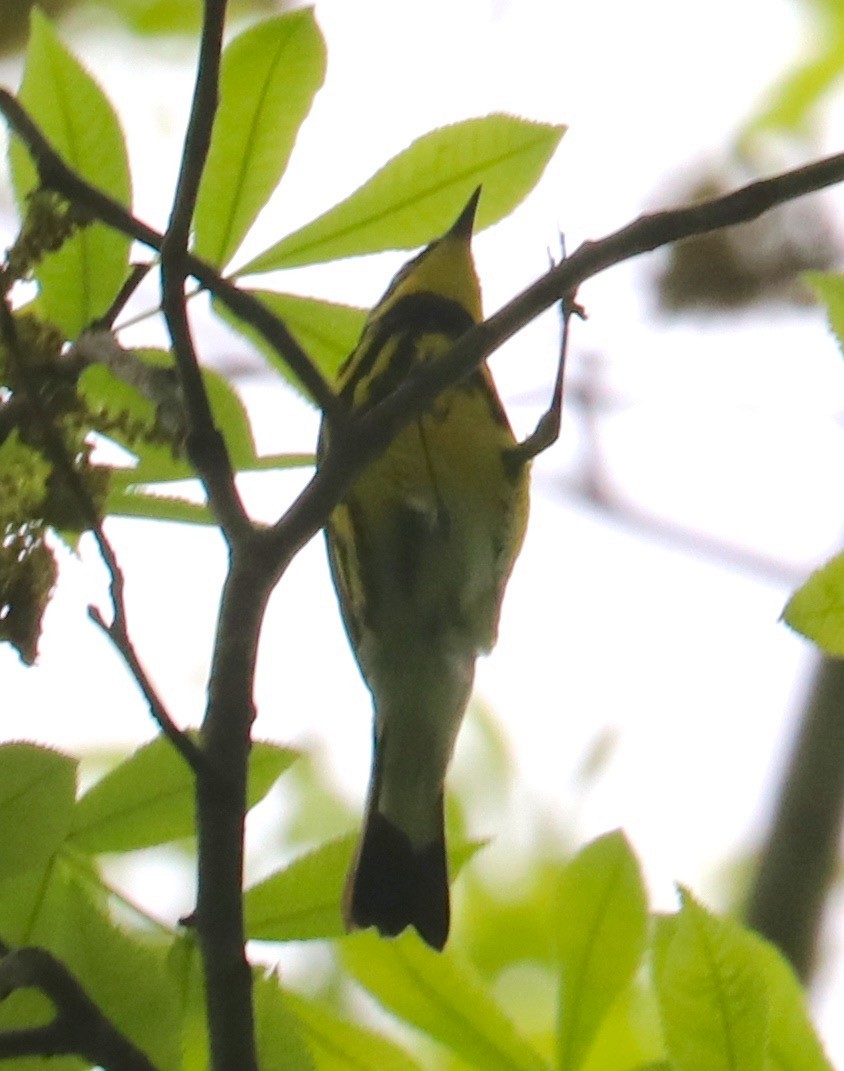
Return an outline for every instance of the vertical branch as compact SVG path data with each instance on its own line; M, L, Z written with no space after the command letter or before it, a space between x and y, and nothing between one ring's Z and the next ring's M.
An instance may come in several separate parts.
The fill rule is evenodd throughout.
M197 781L198 846L199 864L196 922L204 967L213 1070L218 1071L254 1071L257 1067L254 1036L250 967L245 957L242 903L243 850L246 806L246 783L251 727L254 718L253 685L260 627L275 577L262 567L257 545L244 541L234 551L221 602L209 684L208 705L202 733L205 756L212 769L212 776L200 776Z
M204 970L212 1068L216 1071L257 1071L251 974L244 947L242 887L247 771L251 726L254 716L252 694L259 631L271 585L249 570L253 531L236 490L233 472L223 439L215 425L190 331L185 300L185 282L190 269L188 242L201 179L207 157L216 110L226 0L206 0L196 82L180 172L168 229L161 245L162 306L173 345L188 418L188 453L206 489L210 505L229 543L231 558L220 607L202 741L206 764L197 777L198 893L195 919Z
M209 149L218 100L218 85L226 0L206 0L196 83L179 176L168 228L161 245L162 308L171 338L188 420L188 453L205 486L210 505L229 540L248 531L249 523L235 486L234 475L223 438L215 425L189 326L185 296L185 282L190 269L188 242L201 179Z
M825 657L819 662L784 780L747 908L746 922L780 947L803 981L810 979L817 952L817 941L827 894L835 876L844 805L844 661Z

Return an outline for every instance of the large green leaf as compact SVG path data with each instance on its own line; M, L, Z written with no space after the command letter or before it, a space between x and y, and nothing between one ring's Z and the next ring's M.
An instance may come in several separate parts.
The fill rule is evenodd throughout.
M285 1004L296 1021L301 1035L307 1043L319 1071L406 1071L419 1071L419 1066L399 1047L385 1038L340 1018L324 1006L285 990Z
M665 1057L665 1049L656 997L651 986L639 974L612 1004L603 1019L599 1030L582 1065L582 1071L606 1071L610 1068L635 1069L639 1071L671 1071Z
M560 998L558 1022L558 1065L562 1071L576 1071L580 1066L612 1003L632 979L644 953L647 930L647 909L646 896L638 864L622 832L612 832L587 845L563 870L556 928L560 978Z
M51 856L64 840L70 828L76 788L76 761L60 752L27 743L11 743L0 746L0 882L41 865Z
M548 1065L519 1032L468 964L462 963L451 950L440 953L432 951L412 932L388 943L371 933L361 933L347 939L341 946L341 956L346 966L362 985L386 1008L403 1020L415 1026L448 1048L469 1066L491 1071L545 1071Z
M223 53L220 80L220 105L216 115L210 151L200 187L195 216L195 252L206 261L219 266L227 264L283 175L297 134L325 75L325 47L312 10L307 8L293 11L257 24L233 40Z
M287 995L280 987L276 976L260 975L256 973L253 980L253 997L256 1041L261 1071L315 1071L316 1066L301 1033L298 1023L287 1002Z
M300 857L283 869L271 875L244 893L245 932L249 938L278 941L339 937L345 932L339 910L343 887L356 839L354 834L325 843Z
M64 47L46 18L35 8L32 13L31 34L19 98L63 160L96 186L128 206L131 195L129 167L123 135L115 111L93 78ZM94 224L79 231L58 252L48 255L35 271L41 290L41 311L71 338L107 311L127 276L130 239L100 224ZM13 138L9 149L14 190L20 205L37 183L36 171L22 144Z
M808 1016L806 996L792 968L776 948L754 933L747 931L744 936L760 974L764 977L770 1010L768 1028L768 1066L776 1071L833 1071Z
M184 760L164 737L159 736L137 751L98 782L79 800L75 809L69 842L77 849L87 852L125 852L189 837L195 833L195 795L194 776ZM250 807L256 804L297 757L297 752L268 743L256 742L252 745L249 768L248 802Z
M396 248L414 248L424 244L448 228L477 185L484 186L477 213L476 231L485 228L510 213L536 184L563 135L565 127L533 122L500 113L443 127L421 137L385 165L371 179L338 205L265 251L241 269L240 274L263 272Z
M71 880L66 887L66 895L60 907L63 923L50 948L70 969L96 1004L121 1032L143 1050L159 1071L175 1071L180 1065L180 1025L176 1001L176 990L167 967L167 949L131 933L112 922L103 906L91 899L88 888Z
M769 1027L769 1008L765 981L745 934L736 922L725 918L717 918L701 906L687 893L683 893L683 905L670 940L661 944L661 952L656 961L655 979L667 1051L675 1071L764 1071L766 1059L766 1045Z

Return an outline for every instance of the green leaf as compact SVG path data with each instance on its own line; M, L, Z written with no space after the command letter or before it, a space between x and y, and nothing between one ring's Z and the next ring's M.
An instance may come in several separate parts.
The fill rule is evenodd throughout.
M357 836L353 834L326 843L294 860L291 864L247 890L244 895L245 932L250 939L282 941L341 937L345 931L339 910L347 871Z
M806 582L792 595L783 612L783 618L790 627L815 642L828 654L835 657L844 657L844 553L838 555L812 574Z
M388 1010L438 1041L469 1066L491 1071L540 1071L548 1066L539 1054L521 1035L468 964L463 963L450 951L439 953L430 949L412 932L388 943L371 933L362 933L346 939L340 947L343 962L360 983Z
M167 964L168 972L176 990L176 1005L182 1027L182 1071L206 1071L210 1066L210 1059L202 960L197 944L195 930L181 932L170 947Z
M143 479L139 482L139 469L112 470L110 488L103 507L105 514L200 525L217 526L217 520L206 505L173 495L147 490L148 485L159 486L173 484L172 478L154 479L147 470L140 470ZM278 454L256 458L252 464L239 466L238 472L260 472L307 467L312 467L315 460L313 454Z
M290 1012L296 1019L299 1030L314 1058L315 1064L319 1071L403 1071L419 1071L419 1067L403 1049L384 1038L338 1017L325 1007L286 990L285 1002Z
M117 926L79 883L72 881L67 884L65 897L59 908L62 914L62 924L50 948L70 969L99 1008L121 1032L141 1048L160 1071L176 1071L180 1064L180 1022L177 1014L176 991L167 964L167 947L154 946Z
M585 847L563 870L556 930L560 977L560 999L558 1029L558 1063L562 1071L576 1071L580 1066L612 1003L633 978L644 953L647 930L647 902L639 867L625 836L619 831L604 835Z
M64 841L70 828L76 788L76 761L56 751L28 743L11 743L0 746L0 881L42 865Z
M646 985L641 977L636 977L612 1004L604 1018L583 1065L583 1071L606 1071L610 1068L644 1070L660 1068L670 1071L665 1055L656 997L651 987Z
M746 930L744 936L758 971L765 981L769 1006L768 1041L768 1067L773 1071L835 1071L826 1056L808 1015L805 994L792 968L776 948L756 934Z
M265 290L251 290L251 294L282 320L292 335L328 379L335 379L340 366L358 342L367 316L366 310L316 299ZM264 355L269 365L281 374L304 397L309 397L281 355L252 327L232 314L216 299L211 306L221 318L250 341L252 345Z
M245 891L244 896L245 926L248 938L275 941L308 940L341 937L345 931L340 912L340 905L351 858L357 841L357 833L330 840L297 858L291 863ZM452 845L449 852L449 872L454 875L484 846L484 842L463 841Z
M786 73L780 84L768 92L760 113L751 120L746 133L752 134L756 132L785 134L789 136L805 133L813 112L834 86L844 70L844 12L839 0L814 0L803 7L814 17L815 25L806 33L806 41L811 43L801 56L799 63Z
M122 130L113 108L93 78L64 47L47 19L35 8L32 14L30 40L19 98L63 160L100 189L127 206L130 202L131 186L127 155ZM48 255L35 272L41 291L41 309L47 318L54 321L70 339L107 311L127 277L130 239L101 224L92 224L73 236L58 252ZM13 137L10 147L10 159L14 189L20 205L37 184L36 171L22 144Z
M256 452L249 419L245 406L229 381L221 374L208 369L203 369L203 378L216 425L223 434L233 467L237 470L248 468L256 463Z
M478 209L476 232L507 216L536 184L559 143L566 127L533 122L500 113L440 128L418 139L378 171L372 178L341 203L250 261L238 274L256 273L386 250L418 248L446 230L477 186L484 185Z
M673 937L654 975L668 1054L675 1071L763 1071L765 1066L766 1042L770 1019L765 981L759 971L756 958L741 927L732 920L716 918L684 891L682 907Z
M194 776L184 760L164 737L158 736L119 765L81 797L76 805L69 842L77 849L90 853L131 851L192 836L195 831L195 797ZM248 805L254 807L296 757L296 752L264 742L255 742L252 746L249 768Z
M103 508L105 514L109 516L120 516L210 526L217 526L217 520L207 506L174 496L146 492L141 488L112 486L107 495Z
M256 1040L261 1071L312 1071L316 1067L299 1029L299 1024L288 1006L286 993L281 989L275 976L262 976L255 973L253 979L253 993Z
M284 173L297 133L325 76L325 46L312 10L306 7L259 23L233 40L223 52L220 80L220 101L206 168L202 178L195 216L195 250L198 256L217 266L228 263Z

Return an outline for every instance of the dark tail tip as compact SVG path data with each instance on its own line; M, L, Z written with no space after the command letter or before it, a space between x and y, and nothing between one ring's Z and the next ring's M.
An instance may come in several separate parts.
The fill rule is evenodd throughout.
M377 811L372 811L368 817L355 863L349 875L344 902L345 923L349 929L376 927L382 936L396 936L409 926L413 926L428 945L441 951L448 937L450 914L446 856L444 836L416 852L408 837Z

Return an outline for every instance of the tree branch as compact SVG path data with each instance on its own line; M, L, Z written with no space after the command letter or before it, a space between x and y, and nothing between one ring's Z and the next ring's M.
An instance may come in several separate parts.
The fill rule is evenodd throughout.
M196 921L202 949L214 1069L256 1067L252 1032L251 973L245 956L242 904L243 850L246 807L246 777L254 710L253 687L259 636L266 606L274 585L274 577L248 542L240 541L232 549L232 558L221 598L209 684L208 704L202 730L204 753L213 767L214 777L199 777L197 785L198 847L199 858Z
M69 456L64 441L42 405L38 388L32 378L26 356L21 350L15 321L4 300L0 302L0 337L24 389L25 402L36 418L49 462L60 475L75 501L81 517L93 536L109 576L109 592L112 605L112 624L107 624L98 609L89 606L89 615L107 635L122 657L147 701L152 716L163 733L195 771L201 766L202 755L189 736L177 727L142 667L128 634L124 593L124 578L114 550L106 535L94 502L84 482Z
M254 530L238 494L225 440L215 424L188 323L185 283L190 269L188 241L218 103L218 85L227 0L205 0L197 76L179 176L169 224L161 246L162 303L184 392L188 421L187 453L202 478L211 505L229 543L231 561L222 596L206 712L202 727L202 749L208 767L197 779L198 889L195 923L202 955L212 1067L218 1070L258 1071L251 972L245 953L242 894L247 778L253 710L252 690L259 631L270 586L262 599L238 567ZM228 612L232 602L238 606L233 621Z
M15 97L6 89L0 88L0 109L14 133L24 142L37 168L42 185L57 192L94 218L160 253L164 238L162 234L134 217L124 206L86 181L62 160ZM186 260L189 273L235 315L252 325L288 364L318 406L325 412L339 414L340 406L332 388L282 322L252 295L221 276L217 270L189 253Z
M195 89L170 221L161 246L162 309L171 339L187 417L187 452L205 487L210 505L228 541L251 526L236 488L234 473L224 439L215 423L190 330L184 286L188 273L188 246L191 224L209 147L218 100L218 79L226 5L226 0L206 0Z
M345 424L332 430L332 446L316 474L276 525L266 534L267 553L276 556L280 575L295 553L323 526L327 517L363 466L385 449L397 432L429 407L441 391L461 381L502 343L559 300L572 300L582 282L626 260L690 236L750 221L779 204L844 181L844 152L752 184L730 194L691 206L643 216L600 240L586 242L484 322L466 332L440 360L424 364L375 407L346 417Z
M109 1071L157 1071L148 1057L112 1024L85 992L79 982L65 966L44 949L31 947L14 950L3 949L3 957L0 961L0 1001L19 989L34 988L40 990L54 1005L57 1014L50 1023L27 1029L0 1031L0 1059L29 1056L77 1055Z
M836 871L841 823L844 816L844 718L841 711L844 694L844 661L824 657L819 661L767 839L746 910L746 923L779 946L804 981L808 980L814 967L824 903Z

